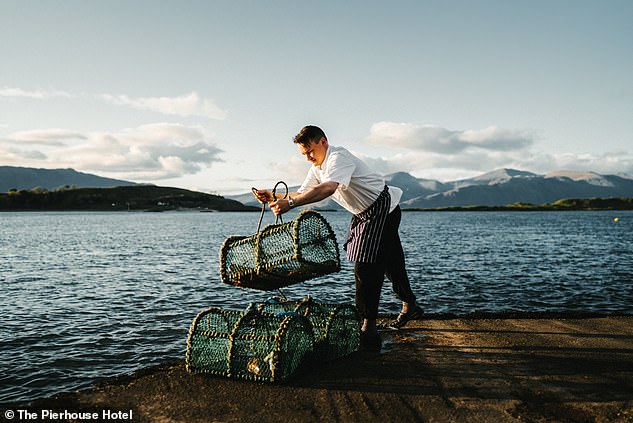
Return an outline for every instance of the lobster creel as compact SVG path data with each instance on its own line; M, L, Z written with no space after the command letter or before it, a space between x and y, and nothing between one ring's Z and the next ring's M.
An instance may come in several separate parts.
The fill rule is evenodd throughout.
M234 236L225 240L220 251L220 272L222 281L230 285L261 290L273 290L340 270L340 255L335 234L328 222L322 215L312 210L305 210L293 221L283 224L269 225L256 234L249 237Z
M301 301L283 301L275 299L252 304L259 312L276 314L286 312L294 312L307 318L311 324L314 332L315 342L315 351L314 358L319 361L330 361L348 355L358 350L360 342L360 319L356 309L353 305L345 304L331 304L318 302L309 296Z
M205 373L250 380L272 382L285 381L291 378L307 354L312 353L314 346L314 336L311 325L306 318L296 313L281 313L275 314L263 313L251 306L245 311L233 311L212 307L199 313L192 323L187 341L186 368L190 373Z

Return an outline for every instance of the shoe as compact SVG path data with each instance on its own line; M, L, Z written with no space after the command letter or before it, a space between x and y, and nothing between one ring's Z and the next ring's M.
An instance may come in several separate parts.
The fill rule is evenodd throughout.
M406 325L409 321L413 320L417 320L423 317L424 311L420 306L416 305L413 310L406 313L401 313L392 321L386 326L389 329L398 330Z
M360 346L359 350L363 351L367 351L378 352L382 349L382 339L379 333L375 333L361 332L360 337Z

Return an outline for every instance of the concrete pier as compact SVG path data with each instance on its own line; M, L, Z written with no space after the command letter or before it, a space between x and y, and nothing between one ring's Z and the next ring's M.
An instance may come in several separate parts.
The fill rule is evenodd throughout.
M441 318L437 316L414 322L398 332L383 332L384 346L380 353L359 352L328 364L305 368L293 381L282 385L249 382L187 373L183 361L150 368L131 375L110 380L90 390L60 395L32 404L30 408L36 411L44 407L54 409L131 411L135 422L408 422L422 421L445 422L633 422L633 316L579 318L530 316L518 317L497 316Z

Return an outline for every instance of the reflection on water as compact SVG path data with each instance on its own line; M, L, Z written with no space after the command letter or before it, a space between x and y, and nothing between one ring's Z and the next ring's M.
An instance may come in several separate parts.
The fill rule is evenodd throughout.
M0 233L0 305L4 316L0 331L0 403L28 400L57 392L88 387L100 378L124 373L184 356L188 327L198 311L210 306L241 309L249 302L267 298L272 294L235 288L219 283L218 254L222 241L230 235L249 235L257 228L258 213L2 213ZM401 237L407 255L409 276L420 303L428 312L531 311L633 312L633 212L503 212L433 213L403 213ZM354 303L353 265L344 261L341 272L282 290L286 296L297 298L310 294L325 302ZM350 216L346 212L324 213L342 241ZM400 308L387 282L383 289L381 313L394 313ZM264 224L274 222L269 213Z

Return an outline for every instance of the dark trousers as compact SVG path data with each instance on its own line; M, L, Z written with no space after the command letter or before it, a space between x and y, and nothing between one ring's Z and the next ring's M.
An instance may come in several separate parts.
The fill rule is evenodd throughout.
M400 300L409 303L415 303L415 296L411 290L410 283L405 268L405 258L398 232L401 219L401 210L398 205L387 217L383 230L378 255L378 259L376 263L355 262L354 266L356 287L356 305L362 318L367 319L377 319L378 309L381 291L385 275L392 283L393 291Z

